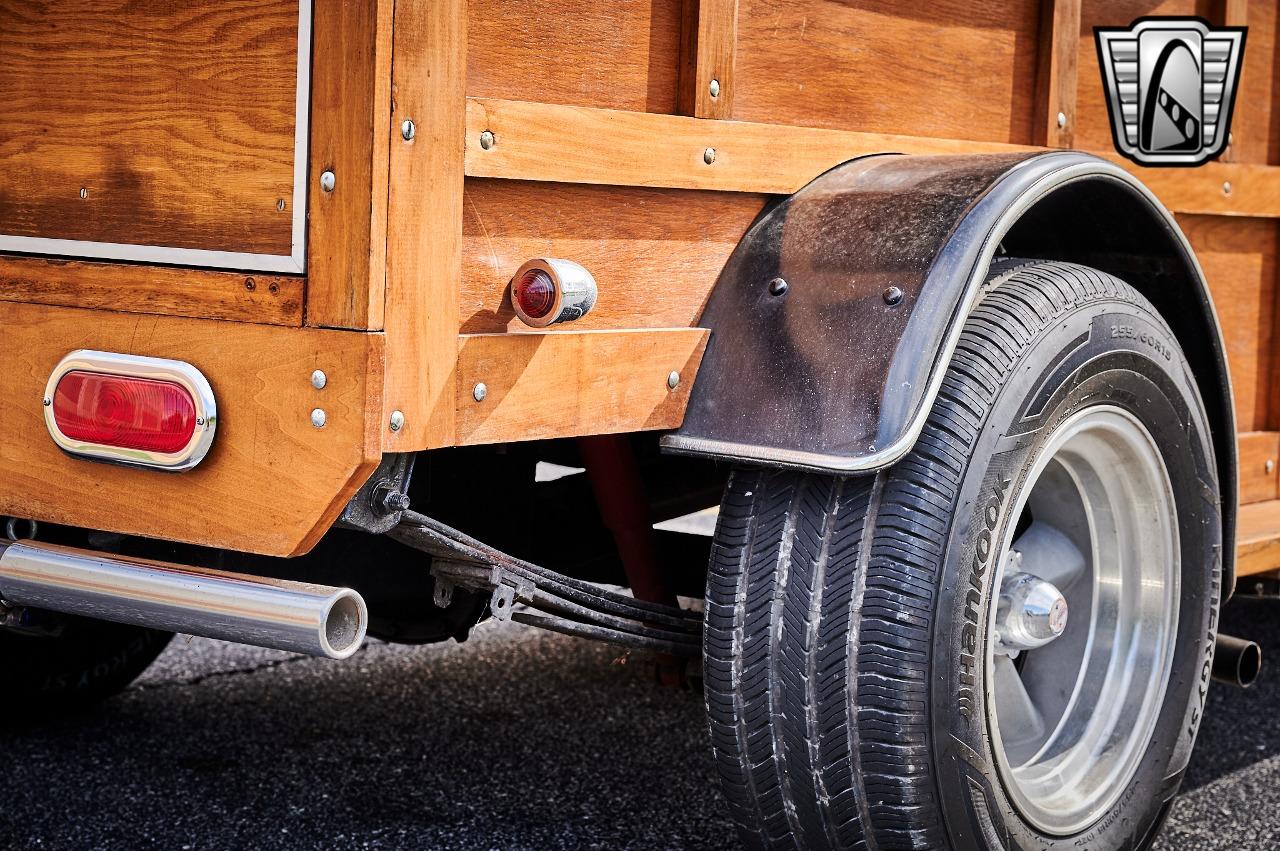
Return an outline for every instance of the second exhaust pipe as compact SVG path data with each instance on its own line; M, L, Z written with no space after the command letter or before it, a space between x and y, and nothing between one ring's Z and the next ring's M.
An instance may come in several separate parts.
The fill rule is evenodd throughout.
M351 589L237 574L33 542L0 543L0 599L11 606L29 606L59 612L336 659L348 658L362 645L369 619L363 598Z
M1216 640L1212 671L1213 678L1221 682L1240 687L1248 687L1255 681L1260 673L1262 661L1261 649L1255 642L1220 633Z

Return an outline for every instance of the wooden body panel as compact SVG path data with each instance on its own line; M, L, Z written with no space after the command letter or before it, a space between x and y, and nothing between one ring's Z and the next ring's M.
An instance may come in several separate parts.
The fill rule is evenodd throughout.
M703 329L685 328L651 331L464 336L459 341L457 396L459 445L537 439L577 433L588 422L594 434L675 428L680 424L709 333ZM673 371L679 379L673 389L668 382ZM486 393L477 395L475 388L483 382Z
M764 196L745 193L725 193L468 179L464 212L462 258L461 329L464 334L530 331L515 315L507 290L512 270L531 257L569 257L591 269L601 291L596 305L583 320L547 329L551 334L600 329L686 327L695 325L716 276L765 202Z
M1200 257L1223 321L1242 437L1242 501L1280 504L1275 467L1280 428L1275 254L1280 203L1280 114L1276 102L1276 10L1267 0L1017 0L1007 3L811 0L444 0L434 2L314 0L307 185L310 189L305 276L0 257L0 302L45 323L40 359L99 334L104 345L185 347L216 366L236 408L245 404L261 446L283 441L297 458L324 457L297 515L259 514L284 530L234 530L218 516L183 526L173 508L138 509L143 533L272 552L309 546L303 511L325 522L380 452L676 426L707 338L696 320L730 251L771 196L795 191L828 167L867 153L997 152L1046 145L1087 149L1129 167L1177 214ZM131 238L288 252L293 80L299 0L275 5L219 0L205 19L173 4L74 1L63 7L0 1L7 22L0 36L89 55L107 50L95 39L42 26L68 9L115 12L116 49L144 58L94 75L68 58L0 51L0 93L17 92L18 111L0 119L0 156L19 181L0 183L0 219L45 232L42 216L71 233L131 231ZM1124 25L1143 14L1193 14L1250 28L1232 145L1220 161L1196 169L1143 169L1114 154L1093 43L1094 25ZM365 417L341 463L321 448L339 429L312 436L279 408L306 395L262 396L285 369L301 368L320 344L336 358L368 358L368 381L339 395ZM579 323L534 333L514 318L505 290L515 268L534 256L561 256L583 263L601 284L598 306ZM217 470L174 479L208 497L230 499L230 487L263 486L284 457L246 442L242 419ZM92 117L68 137L63 109L32 102L37 78L47 70L66 98L98 96L124 85L127 119ZM35 206L77 174L105 174L120 156L135 158L112 191L74 195L41 212ZM111 510L60 490L38 508L51 518L117 529ZM0 476L20 476L14 452L46 453L40 432L27 428ZM44 157L56 142L71 153L37 179L23 157ZM111 206L128 198L155 214L133 223ZM141 13L173 20L178 26L131 27ZM93 468L115 486L141 474ZM161 91L154 82L180 70L186 85ZM25 382L45 365L24 357ZM332 193L318 189L324 171L336 174ZM662 383L672 369L682 374L675 393ZM242 340L239 367L223 346ZM391 412L403 412L406 426L390 431ZM472 396L479 381L490 389L485 403Z
M0 514L274 555L303 553L315 543L378 463L380 450L375 418L381 410L383 341L380 335L113 313L36 305L7 304L0 347ZM141 470L75 459L61 452L49 438L40 399L55 364L77 347L183 360L200 369L213 387L218 409L217 432L208 456L198 467L183 474ZM316 368L324 371L328 380L324 390L316 390L309 379ZM321 430L312 426L311 411L324 409L328 420Z
M826 0L741 0L738 19L738 44L733 115L734 119L910 135L1030 144L1032 140L1040 0L977 4L968 0L857 2Z
M680 51L681 0L651 0L602 3L592 0L471 0L466 6L466 91L472 95L665 113L675 112Z
M1179 223L1192 245L1206 275L1222 328L1233 385L1238 429L1243 432L1266 430L1280 422L1280 410L1273 409L1272 388L1275 363L1276 277L1277 220L1184 215L1179 217Z
M134 246L142 245L289 258L294 254L295 159L298 128L299 0L268 4L235 0L211 4L92 2L35 3L11 0L0 5L0 157L6 177L0 183L0 235ZM97 250L67 246L67 255L102 256Z

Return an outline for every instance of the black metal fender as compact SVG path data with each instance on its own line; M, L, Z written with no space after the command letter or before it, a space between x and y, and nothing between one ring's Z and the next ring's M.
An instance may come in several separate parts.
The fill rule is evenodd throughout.
M1004 256L1075 261L1114 274L1144 293L1169 323L1188 358L1209 415L1222 495L1224 592L1233 585L1237 468L1233 399L1221 332L1202 269L1173 217L1139 181L1115 164L1076 151L962 156L877 155L850 161L821 175L798 192L767 208L750 228L721 273L699 323L712 331L682 427L662 440L666 451L850 475L889 467L909 452L922 429L966 320L978 300L992 260Z

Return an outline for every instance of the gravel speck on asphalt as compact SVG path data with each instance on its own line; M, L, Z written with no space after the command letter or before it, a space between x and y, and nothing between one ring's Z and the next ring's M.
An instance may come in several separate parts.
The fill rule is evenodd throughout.
M339 663L179 636L152 668L126 693L79 717L54 719L0 734L5 759L0 791L0 847L7 849L230 848L593 849L734 848L734 832L722 809L705 737L702 697L694 691L655 687L638 664L618 665L616 649L509 624L485 624L466 643L403 648L373 642L350 661ZM1163 851L1272 851L1280 842L1280 602L1241 601L1224 615L1223 631L1261 641L1266 659L1261 682L1248 692L1215 685L1193 764L1157 848Z

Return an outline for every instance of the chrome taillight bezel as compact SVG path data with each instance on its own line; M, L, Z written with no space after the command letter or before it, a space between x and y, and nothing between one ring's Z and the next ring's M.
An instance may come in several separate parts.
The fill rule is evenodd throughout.
M190 364L175 360L90 350L75 350L63 357L55 367L48 380L42 401L46 426L52 439L59 448L74 457L135 467L176 472L188 470L198 465L208 453L216 433L217 417L215 398L210 384L200 371ZM196 426L191 438L182 449L171 453L126 448L70 438L58 427L53 408L56 387L66 374L76 370L112 376L149 379L177 384L189 393L195 405Z

